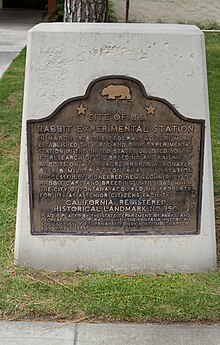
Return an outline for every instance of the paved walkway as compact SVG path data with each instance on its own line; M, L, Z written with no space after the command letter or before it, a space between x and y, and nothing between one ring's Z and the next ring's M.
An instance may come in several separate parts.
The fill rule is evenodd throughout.
M27 31L36 24L40 22L42 17L42 10L18 9L0 9L0 79L13 60L26 45L27 41Z
M72 323L18 322L0 322L0 344L5 345L83 345L220 345L220 325L204 325L182 324L163 325L159 324L88 324L84 323L76 324Z

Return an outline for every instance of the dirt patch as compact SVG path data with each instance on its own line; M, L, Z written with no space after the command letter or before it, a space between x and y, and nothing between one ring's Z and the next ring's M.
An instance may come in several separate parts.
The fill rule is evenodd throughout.
M3 104L7 106L8 107L13 107L17 106L18 100L20 98L22 98L22 94L15 92L11 94L10 94L4 102Z
M34 271L27 274L28 273L24 274L29 277L31 280L36 281L47 283L51 283L52 282L63 285L69 282L72 284L74 283L76 285L78 284L79 280L77 276L73 274L69 274L58 272L48 272Z

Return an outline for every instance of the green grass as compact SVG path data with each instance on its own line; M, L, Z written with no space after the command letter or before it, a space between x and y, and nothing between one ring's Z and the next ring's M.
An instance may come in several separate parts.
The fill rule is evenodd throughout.
M60 273L39 271L15 267L13 263L13 255L18 174L21 121L25 55L25 50L18 56L0 82L0 198L1 202L0 207L0 319L19 320L53 320L92 321L132 321L136 322L201 321L215 322L220 320L220 272L207 274L139 275L123 275L76 271L71 273ZM209 88L213 151L214 178L216 201L216 220L219 230L220 218L220 129L220 80L219 76L220 66L220 34L206 34Z
M72 320L92 321L96 320L111 321L185 321L217 321L220 315L219 290L219 273L183 275L179 274L167 275L154 275L150 276L136 275L131 276L111 274L79 272L69 273L50 273L13 268L3 274L4 282L1 293L3 297L0 306L2 310L1 318L17 320L23 319Z
M184 21L185 20L177 22L180 24L187 24L185 25L189 24L198 26L201 30L220 30L220 24L217 22L213 20L214 21L200 21L196 20L192 21Z
M207 53L208 73L209 94L209 98L211 118L211 126L212 144L213 162L214 182L215 194L216 196L220 195L220 34L212 34L208 33L210 34L206 34L206 49Z
M21 120L23 96L24 73L25 55L25 51L23 51L17 59L16 59L0 81L0 182L0 236L0 265L3 266L11 261L12 256L9 252L13 246L15 222L15 216L17 200L18 169L19 163L20 138L21 126Z

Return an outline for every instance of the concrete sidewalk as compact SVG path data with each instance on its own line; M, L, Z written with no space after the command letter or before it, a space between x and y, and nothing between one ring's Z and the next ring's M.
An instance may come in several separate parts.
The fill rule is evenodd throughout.
M0 322L0 344L5 345L78 345L220 345L220 325L176 324L165 325L157 324L96 324L76 323L28 322L3 322Z
M0 9L0 79L13 60L26 45L27 43L27 31L36 24L40 22L42 17L42 10L18 9Z

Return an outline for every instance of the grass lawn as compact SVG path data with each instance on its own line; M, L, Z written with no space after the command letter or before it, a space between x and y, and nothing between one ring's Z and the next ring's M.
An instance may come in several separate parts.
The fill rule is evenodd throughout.
M113 321L158 322L180 321L215 322L220 320L220 272L207 274L139 275L125 275L107 274L100 272L86 272L78 271L71 273L51 273L15 267L13 263L13 256L18 175L21 120L24 74L25 50L13 63L0 82L0 177L1 181L0 190L0 319L7 320L46 320L99 321ZM220 232L220 101L220 34L207 34L206 37L212 136L216 216L218 235Z

